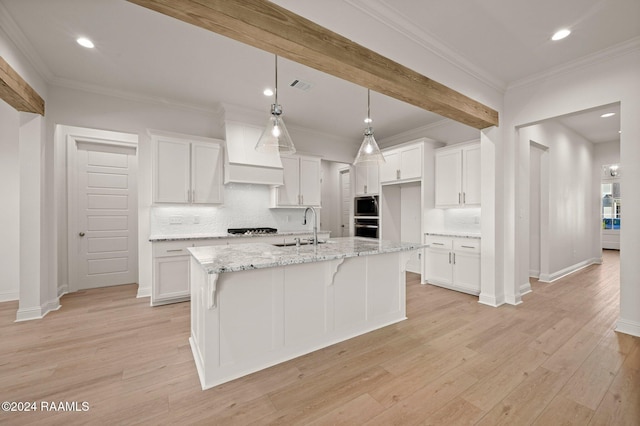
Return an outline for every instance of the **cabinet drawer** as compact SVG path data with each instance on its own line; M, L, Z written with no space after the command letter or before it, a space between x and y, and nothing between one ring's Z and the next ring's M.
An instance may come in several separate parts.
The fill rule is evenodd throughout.
M193 246L193 243L190 241L169 241L165 242L153 242L153 258L159 257L176 256L185 255L189 255L189 253L186 249Z
M454 251L462 253L462 252L475 253L480 253L480 240L474 239L457 239L453 241L454 247Z
M431 249L436 249L451 250L453 246L452 243L452 239L447 237L431 236L425 236L425 244L429 245Z

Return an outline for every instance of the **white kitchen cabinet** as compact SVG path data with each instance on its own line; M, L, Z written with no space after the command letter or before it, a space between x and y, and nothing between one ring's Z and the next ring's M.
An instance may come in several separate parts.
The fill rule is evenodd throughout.
M481 151L479 142L460 146L447 147L436 150L435 157L435 208L442 208L461 207L468 206L479 207L481 200L480 196L481 192L480 178Z
M404 181L422 179L422 144L415 144L382 151L386 162L380 165L380 182L385 183L400 182Z
M152 134L154 154L153 169L153 203L212 204L222 203L223 199L222 161L223 161L221 141L202 138L196 140Z
M186 241L172 241L170 242L158 242L153 244L153 267L151 303L152 306L188 300L190 296L189 279L189 269L190 255L186 248L193 246L192 242Z
M425 251L424 267L427 283L475 295L480 294L480 240L473 238L458 238L435 236L425 236L425 244L430 245Z
M284 175L284 185L272 188L272 198L271 207L315 206L319 208L321 201L321 161L319 157L303 156L281 156Z
M355 196L366 195L374 195L379 193L379 167L376 165L371 165L367 166L355 166Z

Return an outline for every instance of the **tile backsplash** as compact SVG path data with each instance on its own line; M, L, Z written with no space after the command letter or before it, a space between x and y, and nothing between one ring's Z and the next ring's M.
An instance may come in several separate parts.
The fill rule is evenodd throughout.
M224 204L219 206L166 205L152 207L150 211L150 230L152 235L214 234L225 234L228 228L255 227L272 227L282 231L310 230L312 225L302 225L303 210L298 208L286 209L269 209L270 191L269 187L264 185L238 184L225 184L224 193Z
M447 209L443 210L444 228L446 230L454 232L460 232L481 233L481 228L480 224L481 208L464 208L462 209Z

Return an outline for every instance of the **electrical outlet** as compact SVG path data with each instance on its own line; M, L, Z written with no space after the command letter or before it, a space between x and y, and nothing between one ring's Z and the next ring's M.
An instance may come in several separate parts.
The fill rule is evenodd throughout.
M170 216L169 219L169 223L172 225L183 224L183 217L181 216Z

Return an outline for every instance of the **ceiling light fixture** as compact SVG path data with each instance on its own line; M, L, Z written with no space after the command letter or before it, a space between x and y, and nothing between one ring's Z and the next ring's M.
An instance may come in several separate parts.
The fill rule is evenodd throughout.
M275 57L275 87L274 91L275 97L275 103L271 105L271 110L269 119L265 129L259 139L255 147L255 151L266 152L271 152L275 151L281 154L292 154L296 152L295 148L281 116L283 112L281 105L278 104L278 95L277 54Z
M78 44L86 48L88 48L90 49L95 47L94 43L89 39L85 37L81 37L76 40Z
M273 96L274 92L270 88L266 88L263 92L264 95L268 97Z
M600 116L602 118L606 118L611 117L615 115L615 113L611 112L607 113L605 113Z
M562 40L571 34L571 31L568 29L562 29L553 34L553 35L551 39L554 41Z
M367 117L364 122L368 124L364 132L364 138L354 162L354 165L373 166L385 163L385 160L377 144L373 135L373 128L371 127L370 108L370 90L367 88Z

